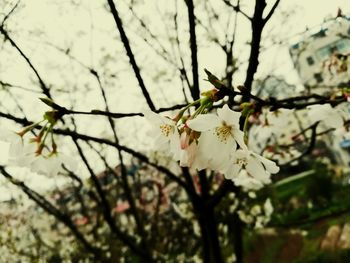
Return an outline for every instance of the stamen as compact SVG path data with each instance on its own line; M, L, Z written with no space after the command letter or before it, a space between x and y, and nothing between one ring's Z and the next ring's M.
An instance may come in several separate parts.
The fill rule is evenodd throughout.
M160 125L160 127L161 131L164 136L169 137L169 136L173 131L173 127L171 125L167 124L164 124Z
M224 142L222 143L227 143L228 140L231 135L232 137L232 126L228 125L225 123L223 123L221 127L219 127L215 128L214 134L218 137L219 141Z
M242 159L238 159L236 160L236 164L237 164L244 167L248 164L248 162L246 158L240 158Z

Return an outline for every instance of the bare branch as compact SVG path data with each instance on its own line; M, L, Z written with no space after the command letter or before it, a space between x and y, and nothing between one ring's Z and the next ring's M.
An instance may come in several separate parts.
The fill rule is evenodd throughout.
M142 246L143 246L148 259L152 261L152 258L148 243L146 241L147 236L144 230L144 226L140 216L137 210L134 197L128 181L126 168L123 160L123 156L121 150L117 147L119 162L120 162L121 172L122 184L127 199L130 206L131 211L136 223L136 226L142 241ZM99 85L100 89L105 105L106 111L109 112L109 108L106 94L98 73L95 71L94 77L95 76ZM119 140L116 131L115 124L112 118L108 116L108 121L112 130L115 143L119 145Z
M268 21L271 17L275 11L280 2L280 0L276 0L276 1L267 15L264 19L264 23L267 23Z
M13 184L19 187L27 196L41 207L48 213L54 216L60 221L67 227L71 230L74 235L83 245L88 252L94 254L97 258L101 258L101 251L97 248L92 245L88 242L80 231L79 231L71 220L70 217L62 213L41 195L33 190L27 186L22 182L12 177L6 170L4 166L0 166L0 171L4 177L8 180Z
M233 10L241 14L249 20L253 19L252 18L248 16L245 12L241 10L239 5L237 4L238 5L234 5L228 0L223 0L224 3L228 6L232 8L233 8Z
M25 60L36 76L38 80L42 91L48 98L52 98L51 96L49 87L47 86L40 75L38 71L34 66L30 60L19 47L9 35L2 25L0 25L0 33L4 36L5 40L8 40L12 46L16 49Z
M80 156L89 172L92 180L100 198L103 209L103 214L106 221L112 232L135 253L143 258L147 258L148 257L143 250L138 247L135 241L120 230L117 226L111 214L111 208L100 183L97 177L94 173L85 156L79 144L75 138L72 138L74 143L76 146Z
M15 10L19 6L20 0L18 0L11 10L6 14L2 22L1 23L0 27L4 26L7 19L12 15Z
M137 64L133 53L130 46L129 41L124 30L123 24L121 18L120 18L117 10L113 0L107 0L108 3L115 22L120 34L121 40L124 46L130 62L143 94L151 110L153 111L156 109L148 91L141 76L140 71L140 70Z
M189 23L190 39L191 56L192 62L193 87L192 85L191 89L191 93L193 100L195 100L199 99L200 95L199 84L198 69L197 48L197 44L195 26L195 18L193 0L185 0L186 4L187 4L188 14Z

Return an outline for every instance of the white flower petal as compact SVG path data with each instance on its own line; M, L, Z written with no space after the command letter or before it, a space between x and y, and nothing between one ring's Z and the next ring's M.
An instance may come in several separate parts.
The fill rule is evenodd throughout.
M170 152L172 153L175 160L179 160L180 158L180 154L181 148L179 135L176 131L174 134L170 136L170 145L169 143L170 148Z
M220 120L217 115L211 114L202 114L193 119L189 120L186 122L188 126L189 127L194 130L200 132L207 131L216 127L220 126L221 123Z
M148 110L143 113L145 118L150 122L155 125L157 126L163 124L167 124L174 125L175 123L174 121L166 117L160 115L152 111Z
M276 163L261 156L256 154L254 154L256 158L257 158L262 162L265 167L265 168L269 173L274 174L278 173L280 169L276 164Z
M249 190L258 190L263 187L263 184L258 180L252 177L248 176L247 172L245 170L241 170L238 177L233 178L232 180L236 186L241 186L246 189Z
M230 110L226 103L222 109L218 109L217 112L218 115L220 119L224 121L228 124L237 126L238 128L239 124L239 120L241 115L241 113Z
M319 121L323 121L326 125L332 128L338 128L342 126L343 124L342 114L340 110L333 108L328 104L323 104L325 105L316 105L308 106L308 115L309 119L313 122Z
M238 177L239 173L239 171L240 171L242 167L240 165L232 163L224 174L225 178L231 180L236 177Z
M240 147L245 150L247 150L248 149L244 141L244 132L238 129L235 129L233 133L234 133L234 138L237 142Z
M8 142L12 142L16 140L20 140L22 138L19 135L12 131L8 129L2 128L0 128L0 140L3 141Z
M226 142L221 142L214 133L213 131L208 131L206 132L202 132L199 141L199 151L201 155L208 163L208 168L219 171L223 170L229 164L231 152L236 149L236 143L233 138L229 138Z
M252 176L258 179L262 177L266 172L263 166L259 160L253 157L252 157L248 159L248 164L247 162L246 168L247 172Z
M332 128L339 128L343 126L343 120L340 114L334 113L336 114L331 114L326 118L323 120L326 125Z

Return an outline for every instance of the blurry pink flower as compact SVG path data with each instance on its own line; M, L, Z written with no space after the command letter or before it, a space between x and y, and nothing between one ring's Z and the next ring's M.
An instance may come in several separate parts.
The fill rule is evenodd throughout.
M118 203L114 208L113 211L115 211L117 213L121 213L129 209L130 207L129 203L125 201L125 202Z
M86 225L88 222L89 221L88 218L83 216L83 217L80 218L75 220L75 223L77 226Z

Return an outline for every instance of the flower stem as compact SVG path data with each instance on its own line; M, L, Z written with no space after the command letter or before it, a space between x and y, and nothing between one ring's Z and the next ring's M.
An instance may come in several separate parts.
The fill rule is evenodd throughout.
M243 128L244 136L244 141L247 145L248 143L248 127L249 119L250 115L254 112L252 110L248 112L245 119Z
M50 125L49 127L46 131L44 135L43 139L40 143L36 152L38 156L39 155L40 155L42 151L45 146L45 142L49 133L52 132L52 131L54 124L50 123Z
M45 120L41 120L41 121L34 123L25 127L19 132L17 134L22 137L29 131L30 131L40 124L40 123L44 121Z

